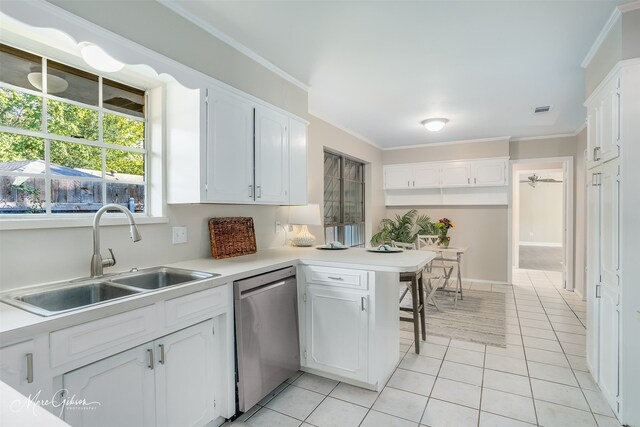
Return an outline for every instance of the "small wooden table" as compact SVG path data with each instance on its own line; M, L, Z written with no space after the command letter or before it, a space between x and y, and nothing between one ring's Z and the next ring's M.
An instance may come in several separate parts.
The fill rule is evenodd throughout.
M434 259L434 261L440 261L455 262L457 266L457 280L455 292L459 292L461 301L463 298L461 272L461 265L462 255L468 250L468 246L451 246L447 247L437 246L423 246L419 250L431 251L442 254ZM445 277L444 288L448 285L452 271L451 269L444 268ZM452 257L455 253L455 258Z

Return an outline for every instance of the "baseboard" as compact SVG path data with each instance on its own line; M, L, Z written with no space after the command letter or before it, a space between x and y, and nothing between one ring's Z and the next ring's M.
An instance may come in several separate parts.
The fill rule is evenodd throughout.
M468 281L477 283L488 284L490 284L511 285L511 283L505 281L495 280L478 279L472 278L462 278L463 282Z
M520 241L519 244L521 246L527 246L546 247L562 247L562 243L546 242L532 242Z

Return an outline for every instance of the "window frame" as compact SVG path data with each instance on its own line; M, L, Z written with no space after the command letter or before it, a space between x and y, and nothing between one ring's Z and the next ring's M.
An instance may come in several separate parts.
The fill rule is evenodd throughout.
M75 178L77 180L101 183L102 193L101 205L107 204L107 189L108 184L139 185L144 186L144 212L132 212L139 222L146 223L164 222L168 220L162 215L165 209L164 200L160 209L151 205L158 198L151 194L151 167L164 169L158 161L151 159L157 156L158 150L154 148L150 132L152 126L157 124L151 122L151 105L150 92L157 92L153 89L141 89L65 64L43 55L36 55L16 47L9 46L7 53L30 60L37 58L41 61L43 73L46 73L48 62L53 62L58 66L66 67L80 75L84 74L95 77L98 85L98 105L92 105L46 93L44 89L35 90L0 81L0 88L41 98L42 114L40 127L38 131L0 125L0 132L37 138L43 140L45 169L43 173L3 171L1 175L45 179L45 212L36 214L28 213L4 214L0 215L0 229L44 228L53 227L81 226L88 225L95 212L87 212L75 213L71 212L59 213L52 212L52 180L75 180L73 178L55 174L50 170L51 143L56 141L100 148L101 152L101 176ZM55 101L95 111L98 115L98 137L96 141L90 139L64 136L48 132L48 119L47 108L50 101ZM118 116L144 124L144 142L142 148L108 143L104 141L103 125L105 115ZM126 180L107 180L107 153L109 149L138 154L142 155L144 160L144 175L142 181ZM144 98L145 111L143 117L128 114L105 107L103 100L103 84L122 89L139 91Z
M333 240L337 240L343 243L345 242L346 232L347 227L356 226L361 237L360 241L350 247L364 247L366 243L365 231L366 221L366 163L359 159L325 148L323 149L323 161L327 154L338 158L340 170L339 174L340 186L340 199L339 203L340 207L339 222L326 223L323 211L323 225L325 240L327 240L327 236L330 231L328 229L333 228ZM357 163L362 168L361 173L362 178L361 185L361 190L362 198L359 202L362 206L362 216L360 221L345 221L345 202L346 196L345 183L346 179L345 174L345 160ZM324 180L326 176L323 169L323 190L324 188ZM351 182L359 182L348 180Z

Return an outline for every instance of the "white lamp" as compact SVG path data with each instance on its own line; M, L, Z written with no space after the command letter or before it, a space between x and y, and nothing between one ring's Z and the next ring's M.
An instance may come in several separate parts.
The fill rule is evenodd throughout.
M307 225L321 225L320 211L319 204L310 204L305 206L291 206L289 212L289 224L296 225L300 225L301 229L297 236L292 239L292 245L297 246L306 247L314 245L315 241L315 237L309 231Z
M442 130L449 120L445 118L433 118L431 119L427 119L422 121L421 124L428 130L434 132Z

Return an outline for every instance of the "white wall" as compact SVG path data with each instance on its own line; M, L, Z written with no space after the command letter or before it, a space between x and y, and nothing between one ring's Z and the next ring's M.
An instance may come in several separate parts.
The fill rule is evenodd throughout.
M534 243L543 245L547 244L551 246L561 245L563 240L563 184L540 182L534 188L527 183L519 182L519 220L520 244ZM537 175L543 178L551 178L562 181L562 172L536 171ZM520 174L520 181L525 181L531 173Z

